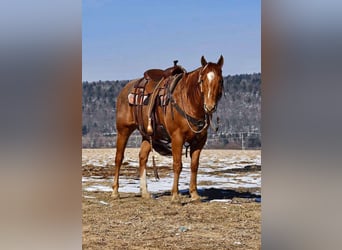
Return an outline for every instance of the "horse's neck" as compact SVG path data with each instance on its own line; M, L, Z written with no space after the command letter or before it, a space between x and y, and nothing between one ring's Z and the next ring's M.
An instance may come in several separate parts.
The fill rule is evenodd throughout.
M199 90L199 83L198 83L200 72L200 68L196 70L192 72L191 72L188 74L187 83L186 82L187 87L189 90L190 91L195 91Z
M181 107L188 114L198 118L204 117L203 99L200 92L200 88L198 82L199 77L201 68L197 69L197 70L187 73L184 80L181 83L179 96L180 96L179 100L177 100Z

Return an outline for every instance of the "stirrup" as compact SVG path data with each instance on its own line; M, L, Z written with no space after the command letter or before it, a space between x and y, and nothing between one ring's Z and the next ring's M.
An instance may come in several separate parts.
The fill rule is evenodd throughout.
M148 119L147 132L147 134L151 136L153 133L153 131L151 118L150 116Z

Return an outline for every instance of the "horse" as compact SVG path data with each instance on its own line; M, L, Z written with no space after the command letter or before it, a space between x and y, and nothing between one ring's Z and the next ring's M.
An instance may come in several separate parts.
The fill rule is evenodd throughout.
M140 191L142 198L152 198L147 190L146 173L146 165L150 153L153 148L160 152L165 152L169 149L173 159L173 170L174 176L171 194L171 202L180 203L179 188L178 190L179 178L182 168L182 150L185 143L190 147L191 167L191 176L189 190L191 201L199 201L201 198L197 191L197 175L200 155L207 139L207 131L211 121L212 114L216 111L218 102L222 96L223 86L222 68L224 61L222 54L216 63L207 62L204 56L201 57L201 66L190 72L185 71L177 76L178 81L169 92L168 102L163 106L156 103L153 108L153 115L158 122L152 134L146 132L150 125L151 105L140 106L140 113L144 114L142 122L137 120L137 106L133 105L128 102L128 96L141 79L136 79L128 82L118 95L116 107L116 119L117 137L115 163L115 172L112 195L113 199L119 199L119 175L127 142L130 136L134 130L139 129L142 136L142 142L140 147L139 158ZM168 138L172 146L168 148L161 144L163 138ZM162 77L158 84L162 81L164 83L174 76Z

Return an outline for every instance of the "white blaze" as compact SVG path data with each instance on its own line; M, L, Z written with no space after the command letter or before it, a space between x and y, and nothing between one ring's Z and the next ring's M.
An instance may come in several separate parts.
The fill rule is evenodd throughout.
M210 83L215 77L215 73L211 71L212 72L207 73L207 77Z
M211 71L212 72L207 73L207 77L209 82L209 85L215 77L215 73ZM208 97L209 99L211 94L211 89L209 86Z

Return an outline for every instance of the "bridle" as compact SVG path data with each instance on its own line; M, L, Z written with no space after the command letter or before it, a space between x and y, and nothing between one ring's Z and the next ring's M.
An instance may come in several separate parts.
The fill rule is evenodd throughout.
M190 123L191 120L193 121L191 122L192 124L195 119L194 119L188 115L183 111L184 109L184 105L182 95L181 96L181 100L182 108L183 110L178 110L178 112L180 112L182 114L186 121L188 126L192 132L198 134L203 132L208 126L210 122L209 117L209 115L205 112L204 122L204 126L201 128L197 130L193 129ZM202 95L203 93L202 85L203 83L202 76L201 78L202 73L207 66L208 64L206 66L201 69L200 74L198 79L198 83L200 86L200 90Z
M203 85L202 87L203 83L203 78L202 80L203 73L207 67L209 65L207 64L201 69L198 79L198 83L200 87L200 91L203 95ZM222 89L223 94L224 92L224 88L223 81L222 81L221 85Z
M194 131L191 127L187 119L188 125L193 132L198 133L202 132L206 127L210 124L210 125L214 132L218 130L218 125L215 129L213 126L212 121L212 114L208 114L205 110L205 127L204 127L199 131ZM206 69L208 65L207 63L201 70L198 79L198 83L200 87L200 91L203 96L203 78L202 80L203 73ZM224 94L224 88L223 81L221 83L222 91ZM217 118L219 119L218 116Z
M184 112L184 104L183 99L181 94L181 103L180 103L182 107L179 106L171 96L171 104L185 119L189 128L190 128L192 132L198 134L204 131L204 130L208 128L209 124L210 124L213 130L216 132L218 128L214 128L212 124L212 114L209 114L206 112L203 120L199 120L190 116ZM198 83L200 87L200 91L203 97L203 86L202 88L203 82L202 77L203 73L207 67L208 65L207 63L201 70L199 76L197 83ZM198 127L196 131L191 124Z
M203 95L203 88L202 84L203 86L203 81L202 77L203 71L207 68L208 64L206 64L201 70L199 75L198 82L198 83L200 87L200 91Z

